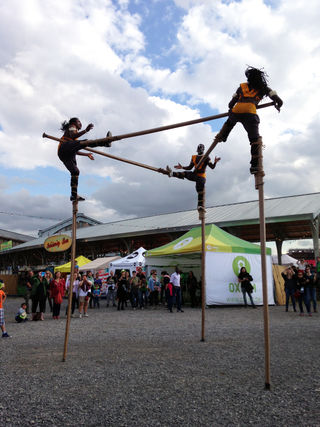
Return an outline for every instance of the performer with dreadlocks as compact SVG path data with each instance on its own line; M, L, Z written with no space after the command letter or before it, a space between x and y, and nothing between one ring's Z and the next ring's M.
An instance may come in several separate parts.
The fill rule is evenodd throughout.
M74 117L68 121L64 121L61 125L61 129L64 133L62 137L63 141L59 143L58 150L58 157L64 164L71 174L71 194L70 201L84 201L85 199L77 194L78 183L78 179L80 172L77 166L76 155L84 156L88 157L92 160L94 160L93 154L80 152L80 150L88 146L93 147L101 146L110 147L111 145L111 141L99 142L101 143L93 142L88 143L86 140L80 141L76 140L92 129L94 125L91 123L87 126L85 130L81 131L82 125L78 118ZM107 137L113 136L109 130Z
M237 122L241 122L247 132L251 147L251 164L250 173L255 174L259 171L258 164L258 146L262 143L262 139L259 133L259 125L260 121L259 117L256 113L256 107L264 96L268 96L275 102L275 107L279 112L283 102L277 94L277 93L269 88L267 82L267 75L262 70L249 66L245 72L247 79L247 83L241 83L239 87L229 103L229 116L220 131L216 136L214 140L216 142L226 141L229 134Z
M212 163L210 157L207 158L198 170L196 169L190 173L191 168L195 168L200 161L203 155L206 147L202 144L198 144L197 151L198 155L193 155L190 162L189 166L183 166L179 163L173 167L177 169L184 169L184 172L172 172L168 165L165 172L170 176L176 177L180 179L187 179L196 182L196 190L198 194L198 210L204 209L203 202L203 197L204 189L206 181L206 167L209 166L212 170L220 160L220 157L215 157L214 163Z

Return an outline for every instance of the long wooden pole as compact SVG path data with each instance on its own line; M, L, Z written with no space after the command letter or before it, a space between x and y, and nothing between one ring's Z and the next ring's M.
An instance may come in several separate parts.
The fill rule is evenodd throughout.
M76 232L78 205L78 201L73 201L72 205L73 209L72 222L72 235L71 258L71 263L70 280L69 287L68 304L67 317L65 335L64 346L63 357L62 361L64 362L66 361L69 333L71 318L71 314L72 298L73 290L74 276L75 268L76 246Z
M202 289L201 287L202 295L202 299L201 303L202 309L201 332L201 341L204 342L205 340L205 318L206 296L206 281L205 270L206 262L205 255L206 257L205 244L206 237L205 222L205 209L199 211L199 218L201 221L202 248L201 253L202 256L201 261L201 281ZM205 208L205 191L204 189L203 200L203 208Z
M259 195L259 210L260 232L261 263L262 280L263 298L264 327L265 355L265 389L270 390L271 385L270 376L270 344L269 321L268 293L267 284L266 248L266 227L265 222L264 199L264 183L263 179L264 175L263 167L262 142L258 147L258 154L259 158L258 162L259 166L259 172L255 176L255 185Z
M130 133L112 136L94 140L88 140L88 142L99 142L114 141L131 138L144 135L150 134L172 129L191 125L222 118L227 117L229 113L222 113L215 115L208 116L201 118L192 120L154 128L149 129ZM257 109L260 109L272 106L275 104L272 102L270 102L257 106ZM45 137L46 134L43 134L43 137Z
M82 149L108 158L109 158L136 166L150 170L164 174L168 175L168 171L164 169L155 167L127 159L113 155L92 148L86 147ZM42 137L46 138L60 142L62 140L61 139L44 133Z

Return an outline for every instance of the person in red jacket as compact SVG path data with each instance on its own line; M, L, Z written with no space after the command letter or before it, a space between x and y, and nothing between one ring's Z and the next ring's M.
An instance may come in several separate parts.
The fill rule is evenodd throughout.
M61 306L63 297L65 292L65 282L63 278L61 278L61 274L59 271L55 273L55 279L51 282L50 287L51 285L51 296L53 299L53 309L52 316L53 314L53 319L59 319Z
M216 142L226 141L231 131L238 121L242 123L248 135L251 147L251 164L250 173L255 174L259 171L258 162L258 148L262 143L262 139L259 133L259 125L260 121L259 117L256 113L256 107L263 98L267 96L273 100L275 107L279 112L283 102L274 90L270 89L268 86L266 73L259 69L249 66L245 72L247 79L247 83L241 83L236 92L229 103L229 117L221 129L216 136L214 140Z

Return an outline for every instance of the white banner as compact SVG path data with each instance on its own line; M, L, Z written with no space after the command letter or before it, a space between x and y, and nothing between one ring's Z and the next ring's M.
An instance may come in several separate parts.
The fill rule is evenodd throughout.
M253 278L252 284L254 288L252 295L255 305L263 305L262 285L261 264L260 255L233 253L222 253L206 252L206 305L234 305L243 304L243 297L240 285L237 278L241 267L244 266ZM272 267L271 256L267 256L267 273L268 295L268 304L274 304ZM247 294L247 300L250 305L250 300Z

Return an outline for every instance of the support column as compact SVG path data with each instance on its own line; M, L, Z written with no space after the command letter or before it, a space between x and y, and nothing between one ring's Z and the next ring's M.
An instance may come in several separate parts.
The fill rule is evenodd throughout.
M278 264L281 265L282 265L282 248L283 240L281 238L277 237L276 237L275 241L277 250Z
M314 258L316 262L319 255L319 216L318 216L312 221L311 222L311 226L313 242L314 252Z

